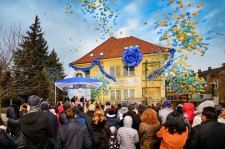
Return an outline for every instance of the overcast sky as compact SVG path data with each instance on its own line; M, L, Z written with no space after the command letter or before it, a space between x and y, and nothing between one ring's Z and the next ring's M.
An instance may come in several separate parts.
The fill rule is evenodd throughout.
M21 24L22 28L24 32L28 30L30 25L34 23L35 15L38 15L40 20L42 29L45 33L44 37L47 41L49 46L49 50L55 49L61 62L64 64L65 73L69 75L66 77L72 77L74 70L67 65L76 60L95 48L111 36L107 35L103 36L99 31L95 31L94 28L99 25L92 16L87 13L83 14L80 10L82 7L80 2L73 2L73 0L0 0L0 24L6 25L17 24ZM175 9L175 5L167 5L170 0L108 0L109 7L115 12L119 12L120 14L116 21L116 26L112 23L107 25L112 27L113 36L117 38L132 36L145 40L154 44L161 44L159 41L159 36L155 30L154 32L154 24L157 18L161 18L165 12L171 11ZM202 58L199 53L194 56L190 55L188 61L196 72L199 69L205 70L210 66L213 68L221 66L225 61L225 36L218 35L217 33L225 34L225 0L191 0L187 3L191 3L193 7L188 7L189 10L184 9L181 11L189 11L193 12L195 7L204 1L204 6L200 8L201 12L198 17L194 18L200 22L197 28L198 33L205 38L208 37L213 37L210 41L209 49ZM66 8L71 5L72 13L66 13ZM160 10L160 12L156 14L156 10ZM187 5L185 1L183 5Z

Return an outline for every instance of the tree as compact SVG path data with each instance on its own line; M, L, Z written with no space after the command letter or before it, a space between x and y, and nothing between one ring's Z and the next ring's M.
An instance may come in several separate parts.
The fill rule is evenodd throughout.
M63 64L59 62L59 58L58 58L57 54L54 49L50 52L50 53L48 57L46 68L48 76L48 78L50 81L50 99L54 99L54 95L55 85L54 83L58 80L62 79L66 76L64 72L63 65ZM57 94L60 99L62 99L64 94L61 90L57 89Z
M27 31L25 36L23 36L21 44L19 46L15 52L14 63L14 71L15 75L14 80L16 83L13 87L14 91L17 96L22 96L26 97L32 94L35 94L39 96L44 98L48 98L50 91L48 76L48 74L46 66L46 62L48 58L48 49L47 42L44 38L44 33L41 28L40 23L38 16L37 17L36 15L34 24L33 24L29 27L30 29L31 30Z
M13 69L12 68L13 62L14 52L18 46L18 45L21 40L22 35L21 30L21 26L16 24L10 25L9 27L6 25L1 24L0 27L0 110L1 108L1 103L2 99L9 98L11 97L11 94L12 90L10 90L10 86L14 83L11 78L12 76Z

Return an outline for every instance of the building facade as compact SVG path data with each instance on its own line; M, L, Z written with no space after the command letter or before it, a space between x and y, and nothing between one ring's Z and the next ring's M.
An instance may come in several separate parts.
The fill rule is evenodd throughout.
M81 68L85 68L91 65L96 58L100 58L100 63L105 72L115 77L116 81L114 81L108 78L109 83L107 86L109 93L108 95L102 93L97 100L112 101L120 102L124 100L127 100L131 102L148 102L148 104L153 103L161 102L161 100L165 95L165 77L162 75L155 79L151 81L145 78L153 71L158 69L164 65L163 62L168 58L168 54L164 52L165 48L158 46L134 37L130 36L125 38L119 38L119 39L112 37L107 40L93 50L88 53L84 56L77 60L71 63L74 66ZM125 50L129 49L131 47L136 47L143 53L142 59L138 65L133 67L129 67L125 65L122 59L122 56ZM88 77L92 78L101 72L98 65L96 65L89 70L91 71L83 72L79 70L74 72L74 77Z

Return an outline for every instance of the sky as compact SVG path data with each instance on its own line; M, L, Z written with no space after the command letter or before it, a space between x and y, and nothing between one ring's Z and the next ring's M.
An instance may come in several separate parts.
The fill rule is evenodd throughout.
M15 24L21 25L24 33L29 30L29 26L33 24L36 14L39 18L44 36L49 46L49 50L55 49L64 67L67 77L72 77L74 72L73 68L69 68L69 63L70 63L80 58L98 46L112 36L118 38L133 36L157 45L166 45L159 40L160 34L157 33L158 29L154 30L156 20L159 18L163 18L164 13L173 11L177 7L176 2L180 0L175 0L174 4L167 5L171 0L107 0L107 6L114 12L114 16L119 13L118 17L114 21L108 17L110 13L106 11L106 18L109 23L105 26L114 34L102 33L98 29L104 23L96 22L96 17L100 17L101 10L93 14L89 14L89 9L85 10L85 6L82 6L83 3L78 0L0 0L0 24L8 26ZM195 12L197 6L203 2L204 6L198 9L199 13L199 17L194 17L192 18L200 23L196 26L198 34L205 39L208 37L213 38L207 42L209 42L208 49L203 57L199 52L195 55L191 53L188 57L187 62L191 64L193 69L196 71L199 69L206 70L210 67L214 68L221 67L225 60L225 0L191 0L187 1L183 0L183 3L186 7L189 3L193 6L181 9L179 13L190 11L191 13ZM92 2L95 0L87 0Z

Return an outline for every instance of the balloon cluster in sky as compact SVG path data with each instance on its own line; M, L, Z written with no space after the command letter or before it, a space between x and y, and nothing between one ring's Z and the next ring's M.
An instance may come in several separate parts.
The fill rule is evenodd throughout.
M195 6L191 3L184 5L182 0L171 0L167 3L167 7L171 6L175 8L170 12L165 13L165 11L160 11L163 9L156 10L156 13L163 13L163 19L157 19L154 25L154 29L160 36L159 40L166 43L169 48L173 48L177 50L177 52L182 53L178 57L174 58L176 60L169 69L165 72L168 76L167 77L167 82L169 82L167 89L170 91L176 91L176 93L180 95L184 94L188 94L190 99L192 94L197 95L204 91L203 89L206 84L203 78L200 78L190 69L191 65L187 64L186 61L188 58L189 53L196 54L196 52L200 52L202 57L208 49L209 41L213 38L207 37L204 39L198 34L197 29L199 23L203 23L207 21L207 19L201 20L203 21L198 21L200 16L203 11L202 8L204 5L204 3L200 3L199 5ZM208 33L212 33L209 30ZM165 0L162 1L166 2Z
M117 7L119 5L113 1L110 2L106 0L73 0L73 2L79 2L80 6L81 6L80 9L85 16L86 14L90 16L94 19L95 19L96 25L93 29L100 32L102 36L102 37L100 38L104 40L106 35L110 35L111 36L115 33L111 30L113 30L113 25L116 25L116 20L120 14L118 8L117 10L113 10L113 8ZM68 4L68 6L66 10L66 13L72 13L72 10L71 5ZM83 20L86 21L86 19ZM98 42L98 40L95 41Z

